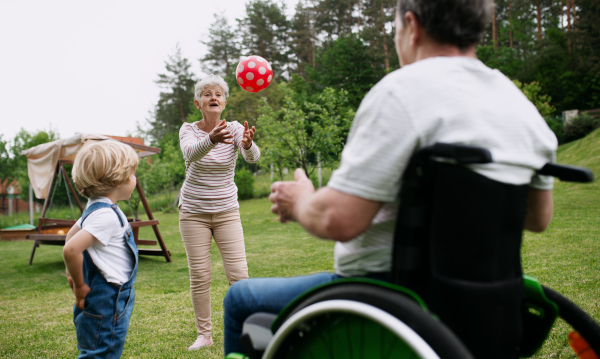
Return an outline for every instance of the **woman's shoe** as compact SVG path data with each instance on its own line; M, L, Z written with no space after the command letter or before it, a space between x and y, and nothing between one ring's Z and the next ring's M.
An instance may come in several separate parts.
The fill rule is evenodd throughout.
M212 345L214 343L213 342L212 338L205 338L203 335L199 335L195 342L187 349L190 351L198 350L201 348Z

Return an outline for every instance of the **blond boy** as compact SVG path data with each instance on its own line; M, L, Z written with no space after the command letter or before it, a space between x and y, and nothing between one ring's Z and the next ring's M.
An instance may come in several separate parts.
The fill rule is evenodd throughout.
M135 170L139 161L135 151L129 146L113 140L106 140L85 146L79 151L75 159L72 173L76 188L88 201L85 211L67 235L63 256L66 267L67 277L76 299L74 309L74 322L76 329L78 348L80 352L79 358L120 358L123 349L134 304L134 285L138 261L137 248L126 217L116 204L116 201L129 199L136 185Z

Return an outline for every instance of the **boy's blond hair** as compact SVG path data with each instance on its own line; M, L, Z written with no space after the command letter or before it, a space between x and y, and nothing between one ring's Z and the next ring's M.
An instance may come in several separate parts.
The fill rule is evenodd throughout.
M134 173L138 164L138 157L134 149L127 145L114 140L104 140L84 146L77 154L75 158L72 173L73 180L78 191L82 195L87 198L102 196L106 195L118 186L128 181L132 173Z

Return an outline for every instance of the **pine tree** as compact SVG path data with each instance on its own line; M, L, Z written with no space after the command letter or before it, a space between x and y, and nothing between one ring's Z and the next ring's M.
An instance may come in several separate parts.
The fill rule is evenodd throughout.
M165 91L160 93L159 100L151 114L152 118L149 121L152 127L149 134L156 140L161 140L167 133L177 133L183 122L185 122L191 111L189 103L193 97L195 81L194 74L190 71L191 65L187 58L182 58L180 46L177 45L174 55L169 55L168 60L164 63L167 73L158 75L159 79L155 81Z
M307 76L304 68L308 65L314 66L316 57L317 43L315 24L316 12L314 7L309 5L307 1L307 7L300 2L296 5L296 11L291 23L290 41L292 60L295 66L294 72L303 77Z
M210 26L208 37L209 41L200 41L209 48L207 55L200 59L201 68L204 72L209 74L214 73L218 74L224 77L231 73L232 68L235 67L236 63L239 59L241 51L239 41L237 34L229 24L223 13L219 14L214 14L215 20Z
M325 36L327 43L331 43L339 37L344 35L348 35L352 33L352 27L355 20L353 16L353 12L356 4L356 0L320 0L316 8L317 15L316 18L316 32Z
M284 3L280 6L274 3L270 0L254 0L246 4L246 18L237 20L243 37L244 55L258 55L266 59L273 66L275 76L280 76L286 71L288 71L290 50L288 45L290 24L284 12L285 8Z

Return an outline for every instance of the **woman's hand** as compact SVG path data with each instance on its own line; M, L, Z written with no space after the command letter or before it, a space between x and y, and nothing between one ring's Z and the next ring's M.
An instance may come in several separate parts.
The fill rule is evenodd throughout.
M255 132L255 128L253 125L251 129L249 129L248 123L249 122L245 121L244 126L244 130L242 142L243 148L247 150L252 146L252 142Z
M225 120L222 120L209 134L210 139L213 144L221 143L228 144L233 144L232 140L233 136L230 131L226 130L227 124Z

